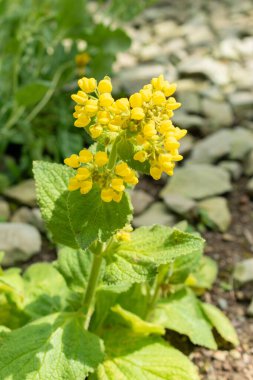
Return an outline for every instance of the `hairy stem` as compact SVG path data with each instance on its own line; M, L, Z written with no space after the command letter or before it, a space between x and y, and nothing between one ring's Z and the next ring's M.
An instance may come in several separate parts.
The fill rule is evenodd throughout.
M86 316L85 324L85 328L88 329L90 321L90 319L94 309L94 298L99 277L103 258L102 254L103 248L103 244L98 242L97 243L95 249L94 247L93 256L93 261L91 270L86 291L84 295L83 303L83 307L87 313Z

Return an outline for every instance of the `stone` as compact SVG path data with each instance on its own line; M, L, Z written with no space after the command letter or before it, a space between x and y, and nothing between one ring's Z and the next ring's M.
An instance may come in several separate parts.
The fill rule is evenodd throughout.
M188 134L181 140L180 141L180 146L179 150L180 154L184 155L190 152L192 149L194 145L194 139L192 135Z
M252 150L247 157L244 165L244 174L247 176L253 176L253 150Z
M227 129L222 129L201 140L195 144L194 149L191 156L191 162L198 163L213 163L222 158L223 157L227 156L230 150L230 139L231 131Z
M204 98L202 103L203 107L204 114L210 119L211 124L215 126L216 127L224 126L228 126L232 125L234 119L231 106L227 103L213 100L212 99Z
M134 218L133 223L134 227L139 227L144 225L149 226L156 224L160 224L164 225L173 226L177 221L175 216L169 213L166 206L161 202L155 202L142 214L141 215Z
M41 231L44 232L45 230L43 221L41 215L40 210L37 208L31 209L27 207L21 207L14 213L11 219L12 222L17 223L25 223L30 224L37 228Z
M144 191L140 189L136 189L132 192L131 196L131 200L133 205L135 215L139 215L140 214L147 209L154 200L154 199L151 195Z
M231 159L243 160L248 153L252 150L253 150L253 132L244 128L240 127L238 127L232 130L231 139L231 144L230 153L229 155Z
M202 128L205 124L205 119L200 116L196 115L187 114L186 112L182 111L178 112L177 111L173 117L173 121L175 125L179 125L183 128L191 130L194 129L201 130Z
M139 57L140 61L145 62L152 61L157 61L161 55L161 50L159 46L155 44L151 44L151 45L144 46L139 53Z
M250 281L253 281L253 258L251 258L242 261L236 264L233 275L233 278L241 284L243 284Z
M253 298L247 310L247 314L252 317L253 315Z
M240 56L238 50L239 46L241 41L239 39L235 38L225 38L220 42L219 49L219 57L231 60L239 60Z
M36 203L36 199L35 184L33 179L28 179L12 187L11 187L4 191L4 195L9 198L22 204L30 206L34 206Z
M231 222L231 216L226 199L222 197L212 197L214 198L209 198L202 201L198 203L198 207L200 211L205 212L205 216L222 232L228 231L227 230Z
M156 35L160 40L161 41L163 41L180 37L182 34L182 30L176 22L167 20L166 21L155 24L153 28Z
M223 160L225 161L221 161L219 165L221 167L228 171L228 172L233 180L237 180L241 177L242 173L242 168L240 164L236 161L229 161Z
M246 189L249 194L249 195L253 196L253 176L248 182L246 188Z
M248 118L246 117L252 118L253 116L253 93L251 92L246 91L242 91L240 92L236 92L232 93L229 97L229 100L232 106L234 111L238 116Z
M5 254L2 264L5 265L13 265L18 262L22 262L26 261L33 256L39 252L41 248L41 237L39 233L36 228L30 225L23 223L0 223L0 251L3 251Z
M191 199L178 194L164 194L163 199L168 208L172 211L180 215L185 216L186 216L194 210L196 206L196 202L195 201Z
M1 200L0 198L0 222L3 221L7 221L9 219L10 215L10 207L8 203L4 200Z
M194 113L198 114L201 113L201 104L199 95L195 92L187 91L189 92L182 92L178 94L178 99L183 105L184 110L190 113Z
M161 192L161 196L164 197L168 194L179 194L186 197L197 200L213 196L218 195L231 191L231 185L227 171L221 168L210 165L204 164L189 164L181 168L177 168L174 175L167 184Z
M213 83L221 86L229 84L230 81L229 70L227 65L221 62L214 60L213 58L207 57L200 58L199 56L190 57L179 65L178 69L181 74L191 76L200 76L204 77L208 79Z

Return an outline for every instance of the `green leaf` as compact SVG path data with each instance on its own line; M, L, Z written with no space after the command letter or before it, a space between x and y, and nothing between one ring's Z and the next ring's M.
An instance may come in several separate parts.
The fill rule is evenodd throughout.
M24 274L25 298L25 310L31 317L36 318L57 312L63 310L66 306L66 301L68 294L68 289L63 277L60 274L50 263L38 263L29 267Z
M122 308L119 304L117 304L110 309L119 316L121 317L121 319L124 323L125 324L130 327L135 334L146 335L154 334L163 335L165 334L165 329L160 325L153 323L152 323L145 321L138 316L131 312Z
M199 345L212 349L216 349L217 347L216 343L212 334L212 326L206 319L199 304L198 300L193 293L183 289L158 303L151 318L151 321L172 330L184 335L187 335L193 343Z
M170 263L178 257L190 255L194 254L198 255L203 246L203 239L181 231L164 226L157 225L150 227L142 227L134 231L131 235L131 241L112 244L111 248L105 257L107 262L106 270L104 280L109 283L128 283L143 282L154 277L159 266L163 264Z
M198 293L202 293L204 288L205 289L211 289L213 284L216 279L218 271L218 268L217 264L214 260L207 256L203 256L200 261L199 266L195 268L195 272L194 270L187 279L185 284L195 289L196 289Z
M121 139L118 144L117 146L117 150L118 154L123 161L127 162L128 165L135 170L145 174L149 174L150 170L150 166L148 162L149 161L142 163L133 159L133 157L136 151L137 151L134 145L127 139Z
M200 380L195 367L188 358L158 337L139 337L125 329L115 329L114 326L113 331L109 331L105 337L106 359L103 364L100 364L96 373L90 378L98 380L113 380L117 379L128 380Z
M61 274L64 278L69 288L70 289L75 292L81 292L83 293L85 288L86 288L90 271L92 262L92 255L90 251L78 250L67 247L61 247L58 252L58 259L54 262L54 266Z
M107 241L117 230L124 227L132 219L132 208L128 196L124 194L120 203L112 202L106 203L101 200L99 187L94 186L92 190L84 196L78 191L70 192L67 189L68 179L73 176L74 171L62 165L43 162L34 162L34 172L38 199L42 214L48 228L52 234L55 241L61 244L74 248L86 249L94 240L98 239L103 242Z
M99 338L83 328L83 320L72 314L55 314L40 319L6 335L0 346L0 379L5 380L9 379L16 380L50 380L54 379L79 380L83 380L90 373L94 371L97 366L103 359L103 351L101 342Z
M18 89L15 95L17 101L19 105L24 106L31 106L39 102L44 96L48 90L50 88L51 84L50 82L42 81L34 81L36 82L29 83L23 86Z
M202 254L202 250L199 250L197 253L195 252L186 256L183 256L175 259L174 263L172 263L171 268L172 275L171 276L169 280L170 283L173 284L183 283L187 278L192 271L197 267L200 261Z
M238 337L236 332L234 328L229 320L218 308L213 305L205 303L200 302L201 307L206 317L215 329L216 329L223 339L231 343L236 347L239 343Z

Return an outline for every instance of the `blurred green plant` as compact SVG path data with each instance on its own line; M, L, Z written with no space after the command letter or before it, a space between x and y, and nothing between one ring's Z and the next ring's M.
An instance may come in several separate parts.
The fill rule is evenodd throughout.
M0 89L0 139L1 171L7 176L9 181L14 182L21 177L30 174L32 160L45 158L60 161L67 155L83 146L82 137L69 129L72 125L72 119L69 110L69 96L73 89L76 78L82 75L101 77L112 72L112 65L115 60L117 52L125 50L130 46L131 40L124 31L116 26L115 20L128 20L133 17L151 2L143 1L137 6L132 6L132 0L124 2L114 1L107 2L78 0L74 1L64 0L44 0L40 1L32 0L0 0L0 52L1 56L0 67L1 84ZM103 21L94 21L104 18L99 16L106 6L107 11ZM87 136L87 143L91 142Z

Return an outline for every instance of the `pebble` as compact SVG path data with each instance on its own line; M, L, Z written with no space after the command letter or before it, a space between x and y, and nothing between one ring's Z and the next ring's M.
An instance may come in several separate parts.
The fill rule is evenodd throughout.
M4 193L5 196L24 205L30 206L34 206L36 203L36 199L35 184L33 179L27 179L29 180L25 180L17 185L16 185L5 190Z
M7 201L3 200L0 199L0 222L3 221L7 221L9 219L10 215L10 207Z
M136 189L132 192L131 197L132 202L134 209L134 214L137 215L141 214L141 213L147 209L154 200L154 199L151 195L144 191L139 189Z

